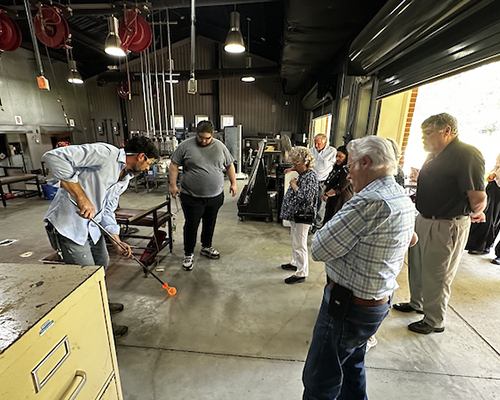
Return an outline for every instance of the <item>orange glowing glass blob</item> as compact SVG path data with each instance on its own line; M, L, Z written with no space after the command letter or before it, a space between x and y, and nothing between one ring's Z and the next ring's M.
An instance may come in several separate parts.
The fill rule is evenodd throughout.
M164 283L163 286L163 288L167 290L169 294L169 295L174 296L177 292L176 288L172 287L169 287L167 283Z

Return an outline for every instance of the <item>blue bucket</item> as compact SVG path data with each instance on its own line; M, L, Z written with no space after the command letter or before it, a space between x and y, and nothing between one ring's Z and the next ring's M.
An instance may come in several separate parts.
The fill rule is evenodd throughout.
M55 196L58 189L57 187L48 185L42 185L42 189L45 199L49 200L53 200L53 199Z

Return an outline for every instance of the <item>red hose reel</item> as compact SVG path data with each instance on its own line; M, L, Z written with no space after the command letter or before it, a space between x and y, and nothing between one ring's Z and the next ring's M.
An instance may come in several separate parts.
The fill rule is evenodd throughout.
M120 21L119 29L118 33L121 41L121 46L124 51L128 51L141 52L146 50L149 46L152 40L152 31L150 26L145 19L140 16L138 10L126 10L124 16Z
M34 27L37 38L45 45L49 47L58 49L64 47L70 36L69 26L63 16L61 10L55 7L44 5L42 5L34 18Z
M9 51L13 51L17 49L21 44L22 40L22 36L21 31L19 27L15 21L10 18L4 10L0 10L0 50Z

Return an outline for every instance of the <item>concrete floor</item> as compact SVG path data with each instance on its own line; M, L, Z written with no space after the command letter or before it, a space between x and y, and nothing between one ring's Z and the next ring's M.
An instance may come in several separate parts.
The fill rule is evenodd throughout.
M123 392L126 400L193 399L248 399L299 400L302 393L301 375L320 301L325 278L322 264L311 261L309 278L302 284L288 286L282 282L290 273L279 268L279 264L291 261L289 230L275 223L237 219L236 198L227 198L219 216L213 245L222 253L219 261L202 258L196 249L194 271L182 271L182 210L176 213L177 226L173 254L164 249L160 266L166 269L157 275L178 289L178 294L171 299L153 277L145 278L135 262L113 256L107 279L110 300L124 303L126 309L114 318L114 322L129 325L129 333L116 341ZM454 282L446 329L443 334L419 335L408 331L406 326L420 317L391 311L377 334L379 344L366 355L369 399L374 400L391 400L500 399L500 325L498 314L500 299L500 267L490 263L492 256L472 256L464 254L461 267ZM4 262L33 263L52 252L44 232L43 217L49 202L37 198L9 200L7 208L0 207L0 239L20 239L9 247L0 247L0 259ZM122 197L120 206L146 208L165 199L165 187L148 193L127 191ZM400 287L395 293L394 302L408 300L407 272L405 266L399 278ZM28 251L35 253L31 257L21 258L21 254ZM245 182L238 181L240 191Z

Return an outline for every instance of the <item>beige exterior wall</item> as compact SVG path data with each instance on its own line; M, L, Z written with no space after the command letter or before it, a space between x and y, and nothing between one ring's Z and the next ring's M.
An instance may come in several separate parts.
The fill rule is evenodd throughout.
M377 135L386 138L391 138L395 140L401 148L402 145L405 131L408 112L411 96L411 91L401 93L383 99L381 109L378 128Z

